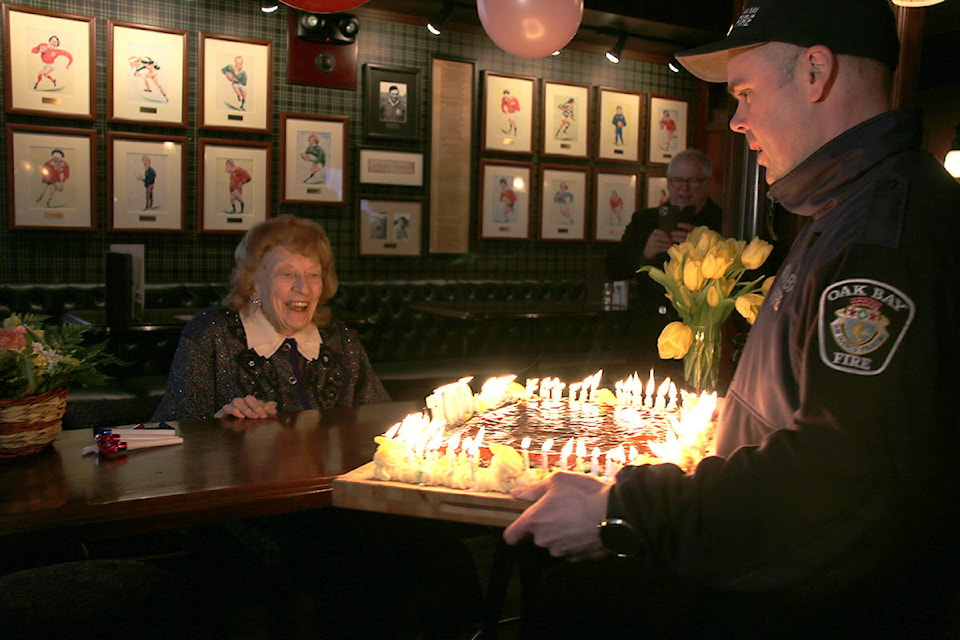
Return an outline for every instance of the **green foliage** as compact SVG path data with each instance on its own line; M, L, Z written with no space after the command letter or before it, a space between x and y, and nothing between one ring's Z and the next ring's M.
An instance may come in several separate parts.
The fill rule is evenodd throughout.
M0 334L0 398L17 399L42 394L61 387L83 387L101 385L110 378L99 367L111 364L123 364L120 360L106 351L106 342L89 345L84 344L84 334L87 328L80 325L45 325L46 316L26 314L22 316L12 315L4 319Z

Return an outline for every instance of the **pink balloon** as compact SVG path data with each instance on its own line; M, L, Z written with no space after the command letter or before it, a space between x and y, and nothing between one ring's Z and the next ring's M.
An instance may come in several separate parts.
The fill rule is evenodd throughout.
M529 58L543 57L563 48L574 37L581 23L583 12L583 0L477 0L478 13L485 31L498 46L507 52L520 57Z

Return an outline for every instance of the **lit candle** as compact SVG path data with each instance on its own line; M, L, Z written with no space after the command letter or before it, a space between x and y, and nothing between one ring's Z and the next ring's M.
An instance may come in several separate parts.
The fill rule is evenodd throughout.
M667 407L668 410L673 410L677 408L677 397L678 393L676 384L671 381L669 389L669 401Z
M576 448L576 471L582 472L584 468L584 460L586 456L586 446L584 442L583 438L578 438Z
M478 436L470 445L468 449L468 457L470 465L471 483L471 487L475 486L476 482L475 473L476 475L477 461L479 452L480 436Z
M564 445L561 450L560 455L560 466L561 470L568 470L568 462L569 456L573 453L574 445L574 441L571 437Z
M669 386L671 382L668 376L659 386L657 390L656 408L662 410L667 408L667 397Z
M653 369L651 369L649 378L646 389L646 403L645 403L648 408L654 408L655 383L653 373Z
M524 437L521 442L521 448L524 466L524 470L529 469L529 452L528 450L531 443L531 437Z
M620 406L623 404L623 380L619 380L615 382L615 392L617 405Z
M457 459L456 451L459 446L461 437L460 433L457 433L450 437L447 446L447 457L449 465L449 483L452 487Z
M541 467L543 472L546 473L548 469L548 454L551 450L553 446L554 442L554 438L548 438L543 444L541 450Z
M537 390L540 382L539 378L527 379L525 387L526 396L529 398L537 394Z
M389 439L394 439L399 429L401 423L397 422L392 426L385 432L384 436Z
M576 403L578 399L577 394L580 388L580 383L571 383L569 386L569 401L572 405Z
M594 447L592 451L591 460L591 475L597 476L599 471L598 466L600 451L598 447Z
M590 386L590 394L589 398L591 402L595 400L596 390L598 389L602 375L602 369L600 369L591 377Z

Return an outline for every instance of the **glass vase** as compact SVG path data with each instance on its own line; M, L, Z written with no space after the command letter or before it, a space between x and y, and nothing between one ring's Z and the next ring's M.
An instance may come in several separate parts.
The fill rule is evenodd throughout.
M721 324L692 325L693 335L693 340L687 353L684 357L684 374L687 390L695 393L716 391L718 386L719 369L721 353Z

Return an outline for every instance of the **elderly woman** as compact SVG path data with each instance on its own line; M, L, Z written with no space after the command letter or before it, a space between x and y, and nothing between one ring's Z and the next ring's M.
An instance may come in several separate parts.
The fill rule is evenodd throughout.
M332 316L326 303L336 294L338 284L330 241L320 224L283 214L252 226L236 249L232 288L222 307L210 307L198 313L185 327L171 368L164 397L151 420L155 421L210 417L265 418L282 411L359 405L391 401L355 334Z

